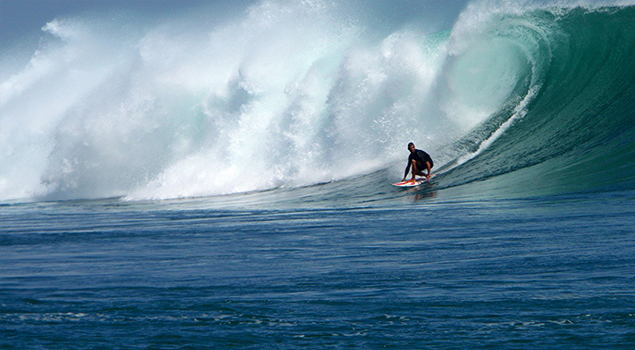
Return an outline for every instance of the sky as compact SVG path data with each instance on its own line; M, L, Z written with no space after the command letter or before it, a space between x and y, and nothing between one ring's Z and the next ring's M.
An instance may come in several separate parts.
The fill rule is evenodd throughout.
M80 15L87 12L108 14L117 11L124 11L159 17L171 14L180 11L189 11L204 7L211 8L215 11L225 11L233 9L246 9L250 4L259 3L261 0L0 0L0 49L8 46L37 44L37 38L41 33L41 28L53 19L61 17ZM345 0L359 6L370 8L379 16L386 17L392 16L397 22L422 13L439 13L442 21L451 22L462 10L467 0Z
M114 11L130 11L159 16L163 14L189 10L206 5L221 9L227 7L230 3L234 6L247 6L247 4L255 2L255 0L233 0L229 1L219 0L0 0L0 47L16 44L17 41L22 40L26 37L37 36L43 26L54 19L59 17L79 15L86 12L101 12L106 13Z

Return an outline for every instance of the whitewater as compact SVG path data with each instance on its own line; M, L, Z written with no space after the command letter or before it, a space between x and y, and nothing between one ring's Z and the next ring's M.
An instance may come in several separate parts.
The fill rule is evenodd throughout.
M66 10L45 18L23 3L0 2L0 106L0 349L381 349L630 349L635 341L635 49L635 4L631 1L365 1L287 0L112 2L51 0ZM390 185L403 177L410 141L433 156L435 176L430 183L408 191ZM14 17L36 25L21 32L8 27Z
M273 1L256 4L228 17L211 19L193 12L151 21L123 15L112 17L93 15L57 18L44 25L36 52L12 52L3 59L0 105L1 133L0 200L46 200L119 197L133 200L196 197L303 186L348 179L394 166L404 155L405 144L411 141L435 154L439 165L461 156L461 164L482 151L447 149L498 112L508 121L487 142L477 141L484 148L524 114L541 87L561 34L555 23L525 16L532 6L506 4L492 8L488 2L469 5L449 31L424 21L395 24L372 19L355 4L313 1L293 3Z

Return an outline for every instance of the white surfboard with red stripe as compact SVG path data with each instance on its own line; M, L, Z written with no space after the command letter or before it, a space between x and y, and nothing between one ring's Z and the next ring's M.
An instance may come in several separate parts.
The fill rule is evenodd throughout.
M394 186L405 188L414 187L418 186L427 182L428 182L427 178L423 177L424 178L419 178L415 179L415 181L408 180L395 183L391 184ZM434 177L434 175L431 176Z

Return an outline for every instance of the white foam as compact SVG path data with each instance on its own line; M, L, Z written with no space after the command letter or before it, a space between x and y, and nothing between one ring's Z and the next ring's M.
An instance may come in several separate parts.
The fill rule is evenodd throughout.
M383 167L407 156L405 145L412 140L421 148L433 150L464 134L490 116L510 94L519 65L512 54L496 64L497 78L492 80L488 73L469 75L470 47L463 46L467 38L453 33L448 54L448 35L425 32L417 26L398 26L390 31L372 27L365 17L342 4L325 1L288 2L271 0L262 2L221 21L211 21L188 13L164 20L129 22L124 19L85 17L53 21L45 26L45 41L28 65L0 83L0 200L26 197L69 198L123 196L129 199L155 199L200 196L261 190L283 186L300 186L351 177ZM496 52L479 51L493 58ZM478 99L470 95L479 90Z

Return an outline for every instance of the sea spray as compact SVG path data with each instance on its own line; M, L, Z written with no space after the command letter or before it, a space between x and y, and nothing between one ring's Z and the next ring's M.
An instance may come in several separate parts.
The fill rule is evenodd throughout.
M142 20L141 27L128 30L134 24L83 17L54 20L43 28L52 35L25 69L3 82L2 110L3 130L3 163L1 187L2 199L35 197L53 199L123 196L130 198L165 198L198 196L260 190L281 186L295 186L335 180L378 169L397 158L407 141L419 139L432 149L455 134L450 122L443 122L443 115L428 112L433 101L428 95L443 58L444 39L429 39L430 34L408 28L382 36L339 6L326 2L290 3L267 0L230 19L214 24L188 25L186 30L174 19L152 24ZM200 17L183 15L182 21L200 21Z

